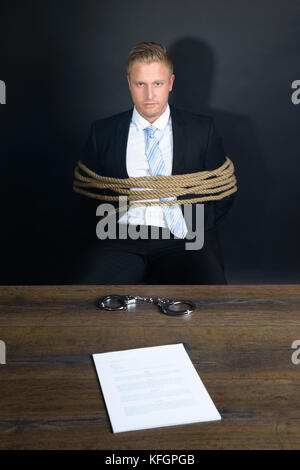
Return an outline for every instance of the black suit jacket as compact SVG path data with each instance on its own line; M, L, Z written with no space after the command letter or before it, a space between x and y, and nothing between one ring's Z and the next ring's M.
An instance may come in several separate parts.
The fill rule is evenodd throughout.
M212 118L208 116L195 114L178 109L170 105L173 135L173 161L172 174L183 174L216 169L225 162L225 155L221 138L217 133ZM92 124L88 140L81 160L86 166L100 175L118 178L128 178L126 166L126 153L129 130L133 109L129 110L107 118L97 120ZM228 211L233 201L233 195L219 201L205 203L205 232L212 230ZM195 231L195 208L193 203L193 222L192 227ZM178 197L178 200L192 197L192 195ZM107 190L106 194L112 194ZM101 202L97 199L97 205Z

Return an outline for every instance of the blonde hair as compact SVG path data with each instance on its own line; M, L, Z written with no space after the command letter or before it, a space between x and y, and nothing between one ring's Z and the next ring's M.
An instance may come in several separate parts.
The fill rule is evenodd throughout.
M128 75L130 74L132 67L135 63L142 62L148 63L155 62L164 62L169 69L171 76L173 72L173 64L171 58L170 58L166 49L163 45L157 43L151 42L143 42L134 46L129 53L127 61L127 65L126 70Z

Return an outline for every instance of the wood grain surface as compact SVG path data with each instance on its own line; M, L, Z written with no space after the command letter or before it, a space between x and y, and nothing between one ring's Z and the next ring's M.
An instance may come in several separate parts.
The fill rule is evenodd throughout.
M136 449L300 449L300 366L291 362L293 340L300 340L300 287L295 285L223 286L83 286L68 285L64 286L0 286L0 339L6 343L6 364L0 365L0 449ZM113 434L111 428L92 358L94 353L168 344L183 343L202 380L222 417L219 422L193 424ZM94 303L100 296L114 293L150 296L156 295L190 299L196 302L197 310L186 317L170 317L162 314L156 306L140 303L128 311L108 312L99 310Z

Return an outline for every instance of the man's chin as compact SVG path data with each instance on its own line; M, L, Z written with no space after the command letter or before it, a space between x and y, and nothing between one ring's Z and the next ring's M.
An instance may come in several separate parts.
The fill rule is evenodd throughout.
M140 110L140 114L142 114L145 118L149 118L154 119L152 118L158 117L161 115L163 110L161 109L154 108L152 109L147 109L143 108Z

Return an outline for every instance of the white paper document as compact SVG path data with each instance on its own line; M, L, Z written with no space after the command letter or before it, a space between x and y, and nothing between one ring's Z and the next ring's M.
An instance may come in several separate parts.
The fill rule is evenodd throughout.
M112 427L114 433L128 431L189 423L220 420L221 416L216 408L182 344L168 345L94 354L93 358L109 416Z

